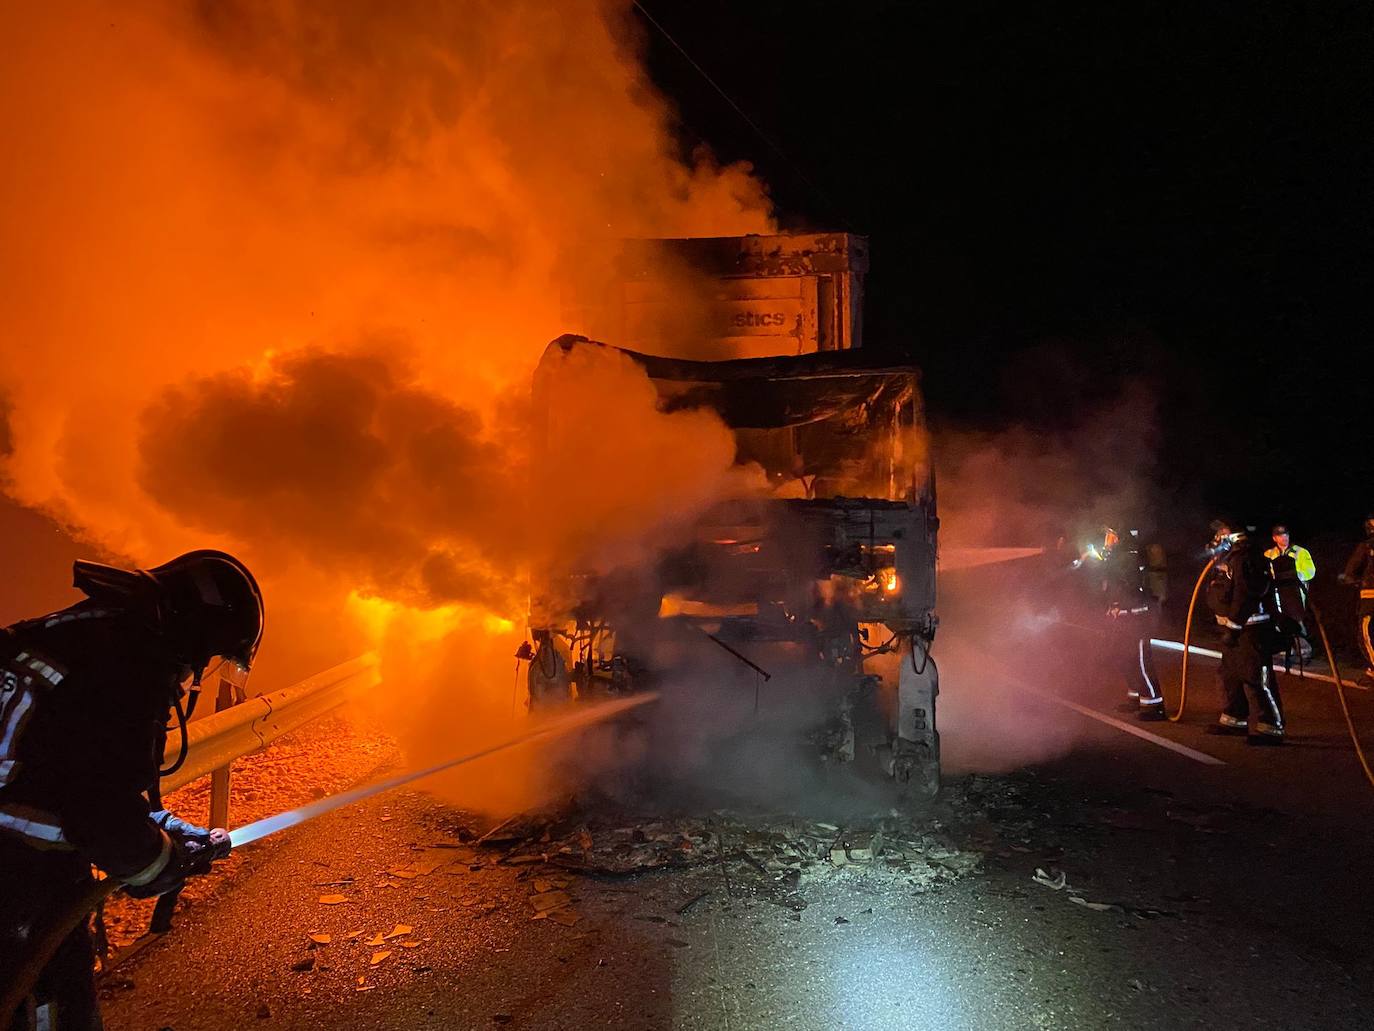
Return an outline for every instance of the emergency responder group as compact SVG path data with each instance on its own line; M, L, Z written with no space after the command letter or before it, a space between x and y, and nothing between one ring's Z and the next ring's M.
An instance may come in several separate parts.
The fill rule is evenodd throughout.
M1214 732L1243 735L1253 744L1281 744L1285 731L1282 702L1274 672L1274 655L1283 654L1286 667L1313 656L1310 586L1317 573L1311 552L1294 542L1287 524L1272 525L1268 548L1253 541L1253 529L1220 519L1212 524L1213 536L1206 550L1210 561L1205 600L1221 636L1220 683L1223 703ZM1142 546L1139 530L1104 526L1082 551L1076 565L1093 567L1106 619L1107 652L1114 667L1123 675L1131 704L1145 721L1165 718L1164 702L1152 658L1151 639L1160 635L1163 606L1168 593L1164 553L1158 545ZM1370 640L1374 611L1374 516L1364 521L1364 538L1353 551L1338 581L1358 588L1357 635L1369 679L1374 679L1374 640Z
M148 570L131 571L84 562L75 563L75 584L87 597L68 608L0 630L0 954L0 997L22 999L17 1012L0 1016L10 1028L101 1028L94 978L94 949L82 903L94 893L93 865L135 897L165 896L228 853L229 836L184 822L163 809L158 791L171 713L175 712L184 743L186 719L206 670L241 687L257 651L263 628L263 602L254 578L239 561L221 552L199 551ZM56 948L35 979L25 976L48 943Z

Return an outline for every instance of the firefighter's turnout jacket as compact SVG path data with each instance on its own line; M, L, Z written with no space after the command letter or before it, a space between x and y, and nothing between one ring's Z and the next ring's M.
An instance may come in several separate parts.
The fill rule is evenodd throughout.
M165 724L181 670L151 648L147 632L125 615L85 601L57 613L0 629L0 841L20 842L36 850L70 853L134 884L166 863L170 842L151 818L146 791L156 788L166 735Z

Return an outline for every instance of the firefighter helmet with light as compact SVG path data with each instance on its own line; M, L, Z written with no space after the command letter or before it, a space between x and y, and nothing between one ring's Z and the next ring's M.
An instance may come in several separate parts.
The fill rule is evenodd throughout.
M1209 526L1213 531L1213 538L1204 552L1209 555L1218 557L1232 550L1244 550L1248 545L1248 528L1228 520L1216 519Z
M223 552L211 550L192 551L151 569L132 571L81 560L74 564L74 585L96 601L135 611L147 622L176 660L199 675L214 656L220 657L246 675L252 665L262 638L264 619L263 597L254 577L242 562Z

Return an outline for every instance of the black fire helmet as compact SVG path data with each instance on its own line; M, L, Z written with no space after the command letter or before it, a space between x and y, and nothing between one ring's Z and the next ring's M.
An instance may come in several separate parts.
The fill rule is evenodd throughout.
M147 570L127 570L82 560L74 563L74 585L97 602L139 613L165 643L175 658L199 673L214 656L220 656L247 671L252 665L262 638L264 623L263 598L255 578L243 563L225 552L199 549Z

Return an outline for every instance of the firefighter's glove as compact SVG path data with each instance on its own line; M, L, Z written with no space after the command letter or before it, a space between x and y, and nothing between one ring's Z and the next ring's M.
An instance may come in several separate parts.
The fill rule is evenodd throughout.
M170 853L167 863L157 876L145 884L126 886L126 892L133 897L142 898L154 897L181 888L188 878L208 873L214 861L227 857L231 847L228 833L222 829L209 830L184 821L165 811L157 811L150 814L155 823L165 832L170 843Z

